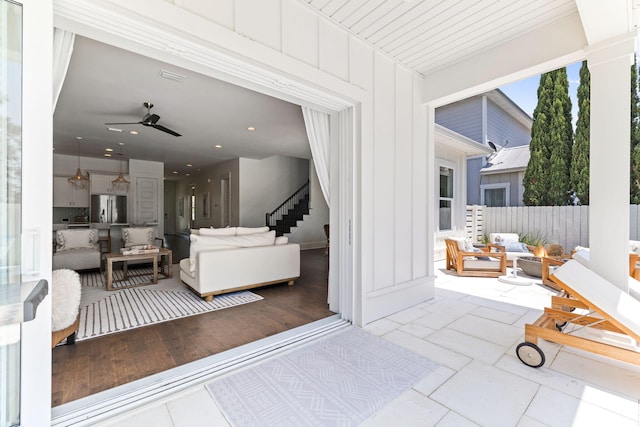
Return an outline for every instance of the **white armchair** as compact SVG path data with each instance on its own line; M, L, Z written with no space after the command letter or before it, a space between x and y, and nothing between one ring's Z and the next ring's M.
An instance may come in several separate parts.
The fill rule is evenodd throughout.
M54 250L52 264L53 269L67 269L76 270L97 269L101 268L101 254L98 237L98 231L95 229L67 229L56 231L56 238L54 244Z

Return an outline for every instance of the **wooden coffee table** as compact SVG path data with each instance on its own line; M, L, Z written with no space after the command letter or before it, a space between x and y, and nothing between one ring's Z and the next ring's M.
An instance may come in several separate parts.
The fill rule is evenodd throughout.
M161 274L168 278L172 277L172 251L166 248L159 248L158 252L142 254L129 255L125 255L118 253L109 253L105 254L105 264L106 288L108 291L113 290L113 262L124 262L123 271L124 269L124 278L121 280L126 280L132 276L147 275L145 274L138 274L132 275L128 273L128 261L147 260L152 261L153 271L153 277L151 282L142 283L126 286L118 287L118 289L122 289L137 286L156 284L158 280L158 259L161 258ZM166 272L165 269L165 260L166 262Z

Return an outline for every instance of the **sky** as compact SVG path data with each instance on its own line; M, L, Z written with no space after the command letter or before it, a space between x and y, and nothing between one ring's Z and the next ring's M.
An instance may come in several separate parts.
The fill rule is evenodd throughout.
M540 75L536 76L507 85L499 88L521 108L532 117L537 103L537 92ZM567 74L569 85L569 95L571 99L572 107L572 119L574 127L577 120L578 109L577 106L577 90L579 83L579 72L581 65L581 61L567 66Z

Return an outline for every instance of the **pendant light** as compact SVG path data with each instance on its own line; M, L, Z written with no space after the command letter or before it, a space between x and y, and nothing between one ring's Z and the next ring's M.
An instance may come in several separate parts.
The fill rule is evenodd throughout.
M120 170L118 177L112 181L112 188L117 191L128 191L130 186L130 182L124 177L122 170L122 157L120 160L120 166L119 170ZM120 145L120 153L117 154L123 157L122 148L123 143L119 143Z
M78 165L77 170L75 175L68 178L68 182L76 189L84 189L88 187L89 181L88 175L82 174L80 167L80 143L81 137L77 137L77 145Z

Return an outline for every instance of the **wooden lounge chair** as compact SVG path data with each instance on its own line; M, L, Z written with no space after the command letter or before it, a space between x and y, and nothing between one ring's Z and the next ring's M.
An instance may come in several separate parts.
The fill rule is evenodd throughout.
M468 252L461 250L459 241L451 239L445 239L446 249L446 266L447 270L455 270L457 275L462 276L489 277L498 277L506 274L506 258L507 254L503 252L490 252L486 251L474 252Z
M612 344L615 340L602 341L590 338L588 332L615 333L622 340L640 342L640 301L621 290L576 260L571 260L556 269L550 277L564 292L560 295L551 297L551 307L545 308L544 314L533 323L525 325L525 341L517 346L516 352L519 359L526 365L537 368L545 364L544 354L537 344L540 338L631 363L640 365L640 353L635 349Z

